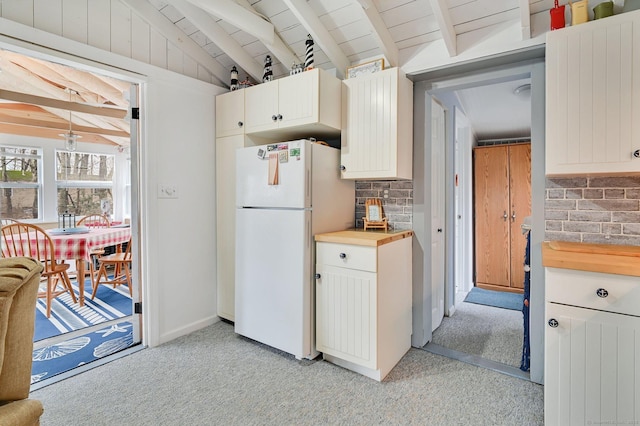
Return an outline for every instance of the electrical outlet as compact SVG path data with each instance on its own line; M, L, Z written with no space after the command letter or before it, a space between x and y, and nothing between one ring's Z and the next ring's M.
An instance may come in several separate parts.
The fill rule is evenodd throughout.
M159 184L158 187L158 198L173 199L179 198L178 197L178 190L176 185L163 184Z

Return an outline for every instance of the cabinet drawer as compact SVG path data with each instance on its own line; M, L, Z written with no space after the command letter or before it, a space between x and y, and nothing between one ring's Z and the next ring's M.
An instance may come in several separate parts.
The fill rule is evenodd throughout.
M558 303L631 315L640 316L640 277L582 271L547 267L545 271L546 283L546 298L548 302Z
M370 247L353 245L322 242L318 242L316 248L316 263L321 264L341 267L366 271L376 272L377 266L377 251L376 247Z

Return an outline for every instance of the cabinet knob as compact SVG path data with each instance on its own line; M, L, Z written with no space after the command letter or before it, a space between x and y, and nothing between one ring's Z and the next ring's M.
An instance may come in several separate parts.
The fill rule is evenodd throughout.
M596 292L596 295L601 298L605 298L608 296L608 292L607 290L603 288L598 288Z
M278 117L276 115L272 115L272 121L277 121Z
M340 169L341 171L345 171L346 169L347 168L343 165L340 165Z
M316 280L321 278L321 274L317 273L316 272L315 277Z
M238 127L242 127L243 126L243 122L242 121L238 121Z
M344 259L346 258L346 254L344 253L340 253L339 255L340 259Z
M548 321L548 325L553 328L557 328L559 324L557 320L553 318Z
M284 117L280 114L278 114L277 119L281 121L283 118Z
M442 228L438 228L437 231L437 232L442 233L443 229Z
M508 217L508 215L506 211L506 209L503 213L503 217L502 215L504 221L507 221Z
M640 158L640 148L639 150L635 150L633 153L633 157L638 158Z

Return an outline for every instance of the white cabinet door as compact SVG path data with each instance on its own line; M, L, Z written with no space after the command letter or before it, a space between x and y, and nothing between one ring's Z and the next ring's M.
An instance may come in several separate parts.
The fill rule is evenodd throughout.
M377 297L376 274L372 272L363 271L319 264L316 271L319 275L316 281L316 347L319 351L371 369L377 369L377 330L376 326L377 310Z
M348 179L387 178L403 178L410 179L412 175L412 118L413 114L412 107L413 98L412 83L402 75L396 67L369 75L361 76L343 81L343 123L341 147L341 161L342 177Z
M267 83L263 83L246 89L245 98L246 123L244 131L248 134L254 134L280 140L314 137L318 138L339 135L341 126L340 80L321 69L315 69Z
M216 143L216 222L217 244L217 306L218 316L233 321L235 316L235 216L236 211L235 194L235 151L244 146L244 136L239 135L223 138L217 138Z
M244 134L244 90L237 90L216 96L216 138Z
M547 303L545 342L545 425L622 424L637 424L640 420L640 318L636 317L551 303Z
M311 72L309 71L278 80L279 84L279 89L278 110L282 118L279 123L279 127L284 127L297 126L317 122L318 118L319 101L318 94L319 72Z
M245 89L245 132L248 134L277 129L279 124L277 118L279 113L278 80L270 82L259 84Z
M640 102L640 64L640 12L622 14L589 23L547 33L546 52L546 174L551 175L640 171L640 158L634 157L634 152L640 149Z

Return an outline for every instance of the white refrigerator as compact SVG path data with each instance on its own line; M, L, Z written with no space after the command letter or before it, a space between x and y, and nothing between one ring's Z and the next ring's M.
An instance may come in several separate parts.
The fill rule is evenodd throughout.
M246 337L293 355L298 359L316 357L318 353L315 348L315 244L313 238L315 234L353 228L355 218L355 191L353 181L341 180L339 171L340 150L307 140L292 141L238 149L236 156L236 241L235 332Z

